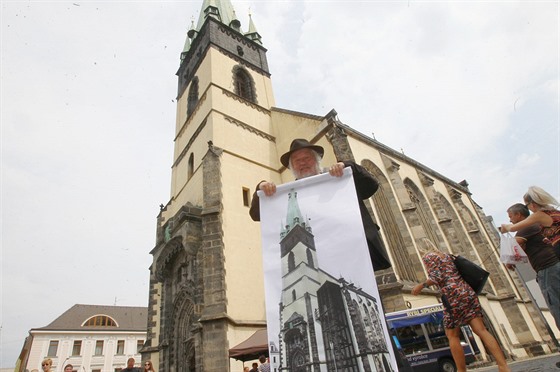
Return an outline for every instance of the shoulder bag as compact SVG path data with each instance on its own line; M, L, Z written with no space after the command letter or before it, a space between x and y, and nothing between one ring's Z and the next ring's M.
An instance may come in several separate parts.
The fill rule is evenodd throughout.
M452 255L455 265L458 271L463 278L472 288L478 295L482 290L489 276L489 272L484 269L478 265L464 257L459 255L457 256Z

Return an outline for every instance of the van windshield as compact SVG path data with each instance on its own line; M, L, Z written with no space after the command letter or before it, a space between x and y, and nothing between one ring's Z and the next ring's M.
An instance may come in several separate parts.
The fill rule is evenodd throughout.
M445 330L443 324L443 312L434 312L427 314L421 314L416 316L404 317L390 320L389 324L393 338L403 350L406 355L420 353L449 347L449 343L445 334ZM466 342L463 334L461 331L460 335L462 344Z

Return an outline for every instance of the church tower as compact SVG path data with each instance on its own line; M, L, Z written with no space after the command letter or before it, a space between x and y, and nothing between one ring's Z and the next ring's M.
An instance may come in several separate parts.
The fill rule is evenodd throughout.
M270 135L270 109L274 104L266 53L252 18L245 33L229 0L204 0L197 25L191 24L179 61L176 123L170 199L161 209L158 219L156 241L150 273L149 317L147 342L143 350L143 359L152 359L160 371L230 371L228 349L246 339L257 330L266 327L259 225L250 219L248 212L252 189L259 179L270 176L257 171L253 161L269 150L272 139Z

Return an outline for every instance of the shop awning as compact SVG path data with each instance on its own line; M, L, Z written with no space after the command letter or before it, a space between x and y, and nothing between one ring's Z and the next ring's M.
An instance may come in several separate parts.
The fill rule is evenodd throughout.
M268 356L268 338L266 329L262 329L257 331L252 335L244 341L229 350L229 357L237 360L246 361L258 359L262 355Z

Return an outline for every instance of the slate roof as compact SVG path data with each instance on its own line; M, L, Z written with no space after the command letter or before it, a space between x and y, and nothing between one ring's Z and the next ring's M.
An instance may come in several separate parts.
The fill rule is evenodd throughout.
M113 331L147 331L147 319L148 307L142 307L111 306L101 305L92 305L76 304L61 315L48 325L44 327L31 329L34 331L89 331L94 330ZM95 315L106 315L114 319L118 325L117 327L105 326L93 326L81 327L86 320Z

